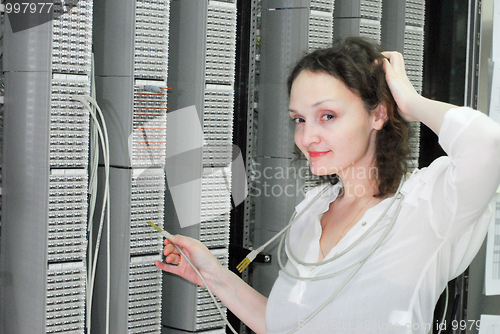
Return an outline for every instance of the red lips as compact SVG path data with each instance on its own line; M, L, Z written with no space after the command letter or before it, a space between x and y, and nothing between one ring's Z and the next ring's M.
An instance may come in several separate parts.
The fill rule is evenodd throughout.
M331 151L308 151L309 155L311 158L320 157L325 155L329 153Z

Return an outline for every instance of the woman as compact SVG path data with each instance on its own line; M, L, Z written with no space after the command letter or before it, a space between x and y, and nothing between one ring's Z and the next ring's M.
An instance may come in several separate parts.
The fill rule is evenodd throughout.
M341 180L325 183L311 190L296 208L299 217L290 229L286 245L289 261L280 273L268 299L258 293L221 265L199 241L180 236L173 236L170 241L180 246L203 275L208 285L230 310L257 333L284 333L294 330L302 332L377 333L428 333L431 327L434 307L447 282L461 273L468 265L479 248L486 233L489 215L488 204L500 181L500 126L479 112L427 99L417 94L406 76L402 55L394 52L380 52L376 46L360 38L351 38L336 42L331 49L317 51L304 57L293 70L289 80L290 102L290 115L295 123L295 143L309 161L313 174L324 176L337 175ZM406 181L405 162L407 150L405 121L421 121L439 135L440 143L449 156L437 159L428 168L414 172ZM156 261L157 267L203 285L170 242L165 241L166 263L181 264L177 267Z

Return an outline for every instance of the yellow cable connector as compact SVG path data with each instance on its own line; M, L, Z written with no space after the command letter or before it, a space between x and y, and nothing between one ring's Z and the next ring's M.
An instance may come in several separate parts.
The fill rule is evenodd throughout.
M250 264L251 263L250 259L247 258L249 257L246 257L238 264L237 269L240 273L244 271Z
M154 228L162 235L166 238L169 239L171 235L171 234L159 227L153 223L149 221L147 223L151 225Z
M256 257L260 252L260 248L252 251L238 264L237 269L240 273L244 271Z

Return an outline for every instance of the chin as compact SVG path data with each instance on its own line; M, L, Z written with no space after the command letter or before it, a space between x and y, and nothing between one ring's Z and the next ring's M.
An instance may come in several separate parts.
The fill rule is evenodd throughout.
M337 173L329 168L323 167L312 167L311 165L310 170L310 171L313 175L318 176L325 176L335 174Z

